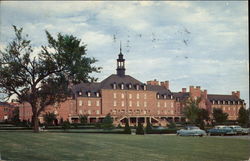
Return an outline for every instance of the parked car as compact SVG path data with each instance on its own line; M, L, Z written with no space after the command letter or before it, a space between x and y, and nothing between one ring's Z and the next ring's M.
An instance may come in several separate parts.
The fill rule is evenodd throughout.
M237 134L236 130L233 129L229 127L225 126L215 126L214 128L210 129L207 131L208 135L223 135L221 136L226 135L235 135Z
M236 134L244 135L248 135L249 133L249 128L242 128L241 126L237 125L232 125L228 126L228 127L236 131L238 133Z
M206 132L205 131L200 129L199 127L195 126L187 126L183 129L178 130L176 134L180 136L202 136L206 135Z

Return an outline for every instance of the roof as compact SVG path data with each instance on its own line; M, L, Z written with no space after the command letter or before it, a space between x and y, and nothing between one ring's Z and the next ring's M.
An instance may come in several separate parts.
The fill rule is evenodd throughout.
M97 92L98 92L102 89L113 89L113 84L116 84L116 89L121 89L121 85L123 84L123 89L126 90L137 90L135 89L139 88L139 90L144 90L144 86L146 86L146 89L150 91L155 91L159 94L160 98L164 98L164 95L166 95L166 98L170 98L172 94L170 90L165 88L165 87L157 85L147 85L128 75L121 76L114 74L111 75L99 83L81 83L74 86L73 85L72 91L73 93L78 95L79 97L79 92L83 92L81 94L81 96L87 96L87 93L90 92L91 97L95 97Z
M241 101L241 99L234 95L224 95L212 94L208 94L208 98L210 101L214 101L212 100L217 101Z
M182 101L186 99L190 96L189 93L190 92L175 92L174 91L173 96L181 101Z

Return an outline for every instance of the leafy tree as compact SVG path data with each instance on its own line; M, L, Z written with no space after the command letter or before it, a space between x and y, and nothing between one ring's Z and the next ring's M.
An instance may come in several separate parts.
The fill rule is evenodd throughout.
M126 119L124 131L125 134L131 134L131 129L129 125L128 119Z
M139 122L137 127L136 130L136 134L139 135L144 135L144 130L143 125Z
M19 102L26 102L30 104L32 108L32 114L33 112L32 120L34 127L34 132L39 132L39 126L38 117L47 106L55 104L57 102L65 101L70 95L70 85L82 82L95 81L96 79L89 76L90 73L95 72L99 72L100 68L91 66L98 60L86 56L86 45L82 44L81 40L71 35L62 35L60 32L55 39L47 30L46 34L48 42L48 46L42 46L40 52L34 57L33 49L31 45L31 41L27 39L29 35L23 36L22 31L24 29L13 26L15 34L14 40L8 45L4 51L0 51L0 93L4 93L7 100L13 95L17 96Z
M147 125L146 123L146 127L145 132L148 133L152 130L152 126L148 117L146 120Z
M43 115L44 120L47 125L53 125L53 124L56 119L56 114L48 112Z
M82 124L86 124L87 122L87 116L86 115L82 116L84 115L80 115L79 119L80 117L80 123Z
M60 119L60 125L62 125L64 121L62 117Z
M249 114L250 116L249 109L248 110L246 109L242 106L239 110L238 115L238 121L241 126L246 127L248 123L250 121Z
M204 129L205 124L204 121L208 121L210 118L209 119L209 114L208 110L204 109L199 109L198 114L198 116L196 120L196 123L199 124L200 128L203 129Z
M113 119L110 114L107 114L103 120L102 125L102 126L104 129L108 129L113 128Z
M194 124L196 120L198 117L199 110L198 105L200 101L200 99L192 100L194 99L189 98L185 103L185 108L184 106L183 112L184 116L190 121L190 123Z
M221 108L214 108L213 111L213 117L216 123L222 123L226 121L228 117L228 114L223 112Z

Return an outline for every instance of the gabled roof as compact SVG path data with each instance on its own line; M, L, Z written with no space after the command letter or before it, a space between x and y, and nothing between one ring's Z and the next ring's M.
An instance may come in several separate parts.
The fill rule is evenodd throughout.
M208 98L210 101L214 101L212 100L217 101L241 101L241 99L234 95L224 95L212 94L208 94Z
M147 90L151 91L155 91L159 94L160 98L159 96L160 99L165 97L163 96L166 95L166 98L170 98L171 96L172 95L173 95L171 91L168 89L162 86L158 85L147 85Z

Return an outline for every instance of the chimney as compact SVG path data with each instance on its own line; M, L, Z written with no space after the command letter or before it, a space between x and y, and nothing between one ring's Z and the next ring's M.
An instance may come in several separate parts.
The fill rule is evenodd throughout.
M182 93L186 93L186 88L182 88Z
M158 82L155 78L154 80L148 81L147 82L148 85L159 85L159 80Z
M166 82L160 82L160 85L167 89L169 89L169 81L164 81Z
M240 91L235 91L237 92L233 91L232 94L233 95L238 97L239 99L240 97Z
M204 96L207 100L207 90L204 90Z

